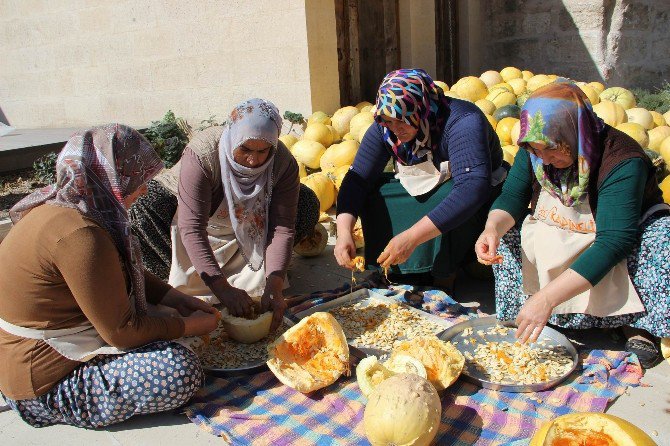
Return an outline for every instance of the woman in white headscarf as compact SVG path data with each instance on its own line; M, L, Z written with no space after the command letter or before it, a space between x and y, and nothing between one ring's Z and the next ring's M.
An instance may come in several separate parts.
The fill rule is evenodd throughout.
M233 315L250 315L253 297L260 300L263 312L271 307L274 312L273 329L280 324L286 306L282 294L296 230L296 216L301 201L304 208L302 220L309 220L312 230L318 219L318 201L311 191L300 188L297 163L286 147L278 139L282 123L278 110L271 102L261 99L251 99L236 105L224 126L211 127L193 136L178 164L157 176L156 181L149 184L149 194L138 202L131 211L131 216L138 223L135 228L143 241L143 257L162 257L162 263L169 266L169 283L181 291L216 303L221 302Z

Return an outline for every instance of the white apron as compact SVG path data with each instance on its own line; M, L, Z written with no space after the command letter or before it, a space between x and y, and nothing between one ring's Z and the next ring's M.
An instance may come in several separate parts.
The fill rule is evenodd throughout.
M64 357L76 361L85 362L101 354L123 354L125 351L108 345L101 337L90 322L84 325L66 329L48 330L41 330L17 326L0 318L0 328L10 334L24 338L42 340Z
M411 196L419 196L429 192L438 186L449 180L451 176L449 161L441 161L439 171L434 165L432 159L432 153L427 153L427 160L421 163L407 166L396 162L396 173L395 178L399 180L401 184ZM505 168L501 166L492 173L491 185L496 186L506 179L507 172Z
M521 231L523 293L530 295L536 293L566 270L595 241L596 225L588 200L571 207L565 206L557 199L543 189L539 197L535 213L524 220ZM623 259L594 287L560 304L553 310L551 314L581 313L599 317L613 316L645 311L644 307L629 277L627 266L627 259Z
M247 264L239 249L230 218L226 199L224 198L216 211L209 219L207 228L208 240L221 271L231 286L244 290L252 297L257 297L263 294L265 286L265 264L257 271L253 271ZM209 287L204 283L193 265L183 244L177 222L178 210L174 216L171 228L172 254L172 263L168 283L175 288L184 293L198 297L211 304L216 304L220 303Z

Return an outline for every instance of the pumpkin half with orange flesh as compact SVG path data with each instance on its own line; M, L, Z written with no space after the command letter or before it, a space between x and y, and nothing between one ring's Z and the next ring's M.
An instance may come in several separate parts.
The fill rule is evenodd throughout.
M268 347L268 367L282 383L303 393L308 393L325 387L335 382L341 375L349 372L349 349L344 332L335 318L327 312L317 312L305 318L284 333Z
M656 446L655 442L645 433L640 429L627 421L613 415L598 413L575 413L561 416L543 426L534 436L530 442L530 446L580 446L584 445L595 446Z
M427 378L434 387L439 391L445 389L458 379L464 367L465 359L458 349L448 342L443 341L434 336L423 336L401 342L394 347L390 358L391 362L397 355L407 355L418 359L424 366L427 374Z

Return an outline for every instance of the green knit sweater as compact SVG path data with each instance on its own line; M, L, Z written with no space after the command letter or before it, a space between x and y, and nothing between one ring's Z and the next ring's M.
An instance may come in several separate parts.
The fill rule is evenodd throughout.
M586 279L594 286L618 263L631 253L638 239L639 221L647 176L647 167L641 158L631 158L618 163L605 178L598 189L598 211L596 215L596 234L594 243L581 254L570 267ZM536 176L530 172L529 154L526 150L520 149L516 155L514 164L503 187L502 193L494 203L491 209L501 209L511 214L518 224L527 215L532 193L532 184Z

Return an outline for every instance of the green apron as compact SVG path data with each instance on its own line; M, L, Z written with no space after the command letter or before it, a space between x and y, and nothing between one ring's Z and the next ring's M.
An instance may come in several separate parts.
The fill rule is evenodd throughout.
M409 194L392 173L385 172L379 185L368 195L361 217L365 242L365 256L368 269L378 269L379 265L376 260L393 236L407 230L431 211L448 196L453 187L453 178L447 181L426 194L414 197ZM407 261L390 269L391 273L411 274L431 272L434 278L446 278L457 270L461 265L475 259L474 248L475 242L483 230L491 204L500 192L501 185L493 188L494 192L488 202L477 211L469 220L452 230L418 246Z

